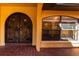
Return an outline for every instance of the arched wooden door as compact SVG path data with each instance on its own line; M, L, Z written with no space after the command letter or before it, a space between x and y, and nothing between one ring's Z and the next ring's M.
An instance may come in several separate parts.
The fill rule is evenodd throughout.
M6 29L5 34L5 42L8 43L31 43L32 41L32 22L30 18L26 15L22 13L15 13L11 15L10 15L7 20L5 24L5 31Z

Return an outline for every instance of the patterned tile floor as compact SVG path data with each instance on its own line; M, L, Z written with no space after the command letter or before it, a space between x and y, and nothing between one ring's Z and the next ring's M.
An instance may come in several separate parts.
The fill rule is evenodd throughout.
M35 47L31 46L32 45L21 44L17 44L9 43L11 44L6 44L6 46L2 47L0 47L0 56L78 56L79 54L79 48L41 48L41 51L39 52L36 51Z

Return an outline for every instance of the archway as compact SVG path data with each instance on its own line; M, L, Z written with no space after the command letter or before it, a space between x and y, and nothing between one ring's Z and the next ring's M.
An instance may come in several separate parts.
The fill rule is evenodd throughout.
M13 14L8 17L5 24L5 30L6 28L5 33L5 43L32 43L32 22L30 18L26 15L22 13L17 12Z
M78 31L78 26L79 20L76 18L69 16L60 15L56 16L50 16L43 18L42 23L42 40L49 41L70 41L68 40L73 41L74 41L78 40L78 36L77 33L78 35L77 29Z

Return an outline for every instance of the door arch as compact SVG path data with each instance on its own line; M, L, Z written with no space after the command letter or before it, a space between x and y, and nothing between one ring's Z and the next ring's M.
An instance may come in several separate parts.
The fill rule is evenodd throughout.
M7 18L5 25L5 30L6 28L5 33L5 43L32 43L32 22L30 18L25 14L23 13L17 12L15 13L14 13Z

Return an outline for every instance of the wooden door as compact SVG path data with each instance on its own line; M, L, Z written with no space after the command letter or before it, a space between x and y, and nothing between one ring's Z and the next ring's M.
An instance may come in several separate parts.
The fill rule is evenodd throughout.
M32 23L30 19L27 15L20 13L14 13L16 14L12 14L7 20L5 26L6 31L5 34L6 37L4 38L6 38L5 42L8 43L31 43L32 41Z

